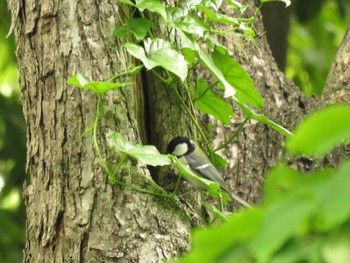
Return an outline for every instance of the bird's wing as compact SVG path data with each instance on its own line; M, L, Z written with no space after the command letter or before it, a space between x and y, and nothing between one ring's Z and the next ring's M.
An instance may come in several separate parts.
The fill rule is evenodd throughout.
M232 193L225 185L225 183L222 177L216 168L212 165L207 157L208 156L202 156L199 154L197 159L194 155L190 155L184 156L187 162L191 164L191 168L197 172L200 175L205 178L218 183L224 191L226 191L231 197L231 198L236 200L240 203L247 207L251 207L246 201L237 195Z
M197 159L197 157L193 155L189 155L185 156L187 162L191 164L191 168L194 170L203 177L212 181L219 183L220 186L224 187L225 184L223 179L220 174L217 170L210 162L207 157L200 154L199 154Z

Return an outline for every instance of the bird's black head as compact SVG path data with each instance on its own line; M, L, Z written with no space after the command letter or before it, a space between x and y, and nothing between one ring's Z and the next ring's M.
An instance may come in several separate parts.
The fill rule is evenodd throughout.
M191 153L194 151L196 146L195 145L191 140L185 137L176 137L172 140L171 140L167 147L167 152L176 156L179 157L190 154Z

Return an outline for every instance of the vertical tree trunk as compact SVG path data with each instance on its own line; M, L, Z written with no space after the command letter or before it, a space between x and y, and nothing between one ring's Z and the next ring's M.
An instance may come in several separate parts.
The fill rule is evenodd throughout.
M19 65L23 107L27 125L27 169L29 177L25 192L25 198L27 209L27 237L24 262L156 262L179 255L188 248L188 238L190 231L190 222L180 213L179 209L159 198L111 185L107 181L107 176L94 149L91 134L78 138L93 125L96 113L96 95L90 92L83 92L65 84L66 80L79 71L90 80L107 80L117 72L124 71L134 62L112 35L118 21L115 14L128 12L128 10L119 11L121 7L108 1L69 2L63 1L9 1L17 43L17 54ZM139 142L141 130L137 121L143 118L144 110L140 107L142 98L142 85L136 77L134 88L124 88L104 97L105 117L100 126L98 140L101 145L105 145L105 135L108 130L116 130L124 134L130 141ZM147 188L146 179L149 180L149 173L145 167L136 166L129 160L123 167L119 176L122 180Z

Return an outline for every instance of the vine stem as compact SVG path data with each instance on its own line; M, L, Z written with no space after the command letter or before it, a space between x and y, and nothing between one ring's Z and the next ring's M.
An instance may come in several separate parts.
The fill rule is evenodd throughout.
M98 144L97 135L97 131L98 123L101 118L102 114L101 113L102 97L103 96L99 95L97 104L96 115L93 127L93 140L95 149L104 169L107 172L108 178L113 184L117 184L124 187L134 190L138 192L149 194L154 196L158 196L163 197L168 199L172 199L174 195L170 194L167 194L163 189L158 186L156 186L157 190L162 191L160 192L154 192L143 189L137 187L123 182L115 178L115 176L119 171L122 165L125 161L128 155L124 154L121 160L116 168L113 173L111 171L105 161L101 153L101 151ZM155 187L154 184L153 187Z
M139 71L140 70L144 67L143 63L142 65L136 66L136 67L129 70L115 75L107 81L110 82L111 82L117 78L121 77L122 76L130 74L134 74L134 73Z
M232 144L233 140L236 138L243 128L249 119L250 118L245 118L245 120L240 124L238 128L232 135L228 141L227 141L223 144L217 148L212 151L216 152L227 147L228 147L228 145Z
M108 175L109 177L111 174L111 172L109 168L103 158L98 144L97 137L97 129L98 123L101 117L101 112L102 96L100 95L99 94L98 99L96 113L96 115L93 128L93 140L96 152L102 164Z
M205 135L201 128L200 127L196 119L192 113L189 109L179 92L177 88L175 87L173 87L174 90L183 107L186 112L190 117L190 118L206 144L206 145L209 144L208 140Z

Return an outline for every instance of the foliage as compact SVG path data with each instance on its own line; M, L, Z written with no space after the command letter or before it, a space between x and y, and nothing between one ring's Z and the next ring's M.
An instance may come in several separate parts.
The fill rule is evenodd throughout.
M197 122L193 112L189 108L180 94L179 87L184 88L188 94L192 95L192 104L199 108L202 112L210 114L220 122L229 125L233 110L227 99L239 106L247 117L243 124L244 125L249 118L261 121L285 135L290 136L290 132L262 115L254 112L250 107L260 110L264 108L264 102L253 81L240 64L231 57L229 50L215 41L214 34L224 34L228 31L218 31L215 27L215 23L229 24L232 30L239 30L250 36L255 35L252 25L263 3L271 0L262 1L256 14L250 18L233 18L223 14L220 9L223 1L187 1L187 8L175 6L169 7L157 0L139 0L134 2L123 0L122 3L135 8L132 13L139 12L141 18L128 17L126 21L120 21L122 26L116 29L114 33L117 38L127 37L127 41L124 46L128 52L142 62L142 66L148 71L160 66L163 70L163 74L153 71L155 75L172 89L196 127L203 140L207 143L209 154L214 164L225 165L226 163L208 144L208 140ZM132 75L136 73L141 66L138 66L111 78L108 82L93 81L89 82L79 73L68 79L67 84L74 85L83 91L89 90L97 94L98 98L95 121L92 128L95 149L108 176L110 182L129 187L140 192L146 192L135 186L126 184L115 177L127 156L132 157L147 165L170 165L170 157L159 154L154 146L144 146L128 142L121 134L113 133L108 136L109 144L119 152L125 154L113 172L103 158L98 145L96 133L99 120L103 117L102 97L107 91L133 85L129 82L114 82L119 76ZM219 184L199 178L196 174L173 157L172 159L176 164L181 174L190 180L206 186L210 195L222 198ZM172 41L161 38L152 32L153 22L147 19L144 12L146 10L156 15L170 31L175 30L181 41ZM209 85L202 78L197 81L187 77L198 64L207 69L215 81L213 85ZM228 1L228 7L236 9L242 14L246 8L236 2ZM232 142L237 133L219 148L225 147ZM147 192L158 195L162 190L155 186L156 193ZM203 12L204 18L198 15L199 11ZM291 1L280 0L288 5ZM131 42L134 36L136 41ZM170 196L164 193L165 198ZM238 130L242 129L242 125Z
M193 248L191 252L176 262L273 262L350 262L349 248L350 244L350 206L346 204L350 198L350 179L349 175L350 165L350 159L343 161L339 168L325 168L316 172L303 174L289 167L284 159L273 169L268 174L264 189L265 193L262 205L257 208L244 210L237 214L231 216L229 220L216 228L196 230L193 235ZM334 105L318 111L304 121L295 132L294 136L288 140L286 148L288 155L300 154L322 156L345 140L350 140L350 122L340 125L338 121L348 119L350 107L342 105ZM322 135L310 139L310 134L316 131L321 131ZM339 127L338 131L334 134L334 127Z
M335 54L343 38L346 31L348 18L342 13L349 14L350 5L347 0L331 0L325 1L317 0L310 4L308 10L314 14L305 13L307 2L300 0L296 3L300 5L300 12L298 8L296 14L292 17L291 24L291 28L288 39L289 45L288 49L286 75L296 83L307 96L315 95L321 96L329 70ZM295 16L301 12L305 14L298 20ZM342 8L348 8L344 11Z
M24 247L25 233L24 234L25 216L24 204L21 197L22 187L25 176L25 125L21 106L19 102L19 97L18 74L15 58L15 44L13 35L8 39L4 38L10 26L10 19L6 8L5 1L0 1L0 25L0 52L1 56L0 63L0 234L0 262L13 263L18 262L22 262L22 251Z

